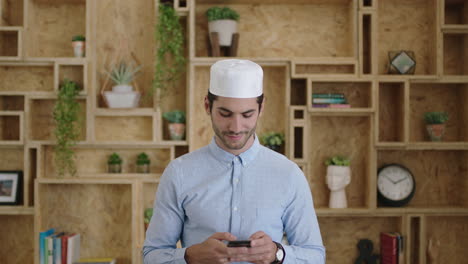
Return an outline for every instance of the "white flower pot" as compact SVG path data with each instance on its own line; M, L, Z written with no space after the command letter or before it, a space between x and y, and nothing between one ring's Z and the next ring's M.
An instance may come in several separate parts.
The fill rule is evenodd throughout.
M84 57L85 53L85 42L83 41L73 41L72 44L74 52L74 56L77 57Z
M218 33L220 46L231 46L232 38L233 34L238 32L237 31L237 21L233 20L226 19L222 20L217 20L209 22L208 26L209 28L209 33L216 32Z
M114 92L121 93L127 93L132 92L133 88L132 86L127 84L128 85L117 85L112 87L112 91Z
M123 92L105 91L104 94L106 100L109 108L134 108L138 107L140 98L140 93L138 92Z

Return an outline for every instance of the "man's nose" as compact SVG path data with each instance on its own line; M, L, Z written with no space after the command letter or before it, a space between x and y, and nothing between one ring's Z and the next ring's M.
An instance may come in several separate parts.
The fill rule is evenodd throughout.
M242 118L240 116L234 115L231 120L229 129L234 132L236 133L241 132L242 128Z

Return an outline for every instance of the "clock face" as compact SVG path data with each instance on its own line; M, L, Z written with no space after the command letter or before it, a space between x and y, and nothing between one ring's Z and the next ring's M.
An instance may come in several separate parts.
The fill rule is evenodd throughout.
M377 183L377 187L380 201L386 205L393 206L401 206L407 203L411 199L414 194L415 188L415 183L414 178L409 170L402 166L393 164L385 166L379 170L378 174Z

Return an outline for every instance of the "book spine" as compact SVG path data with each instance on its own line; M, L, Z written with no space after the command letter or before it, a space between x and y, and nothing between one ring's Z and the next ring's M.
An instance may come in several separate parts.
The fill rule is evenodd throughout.
M338 93L313 93L312 96L314 98L345 98L344 94Z
M346 103L346 100L343 98L313 98L312 102L315 103L322 103L339 104Z
M332 108L349 108L352 107L348 104L329 104L329 107Z

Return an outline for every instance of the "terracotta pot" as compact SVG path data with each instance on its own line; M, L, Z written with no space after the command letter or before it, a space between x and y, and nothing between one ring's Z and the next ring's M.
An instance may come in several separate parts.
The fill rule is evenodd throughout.
M185 135L185 124L179 123L170 123L168 127L171 140L183 140Z
M75 57L84 57L85 55L85 42L83 41L73 41L72 44L74 52Z
M431 141L441 141L445 131L445 124L429 124L425 126L428 132L429 137Z

